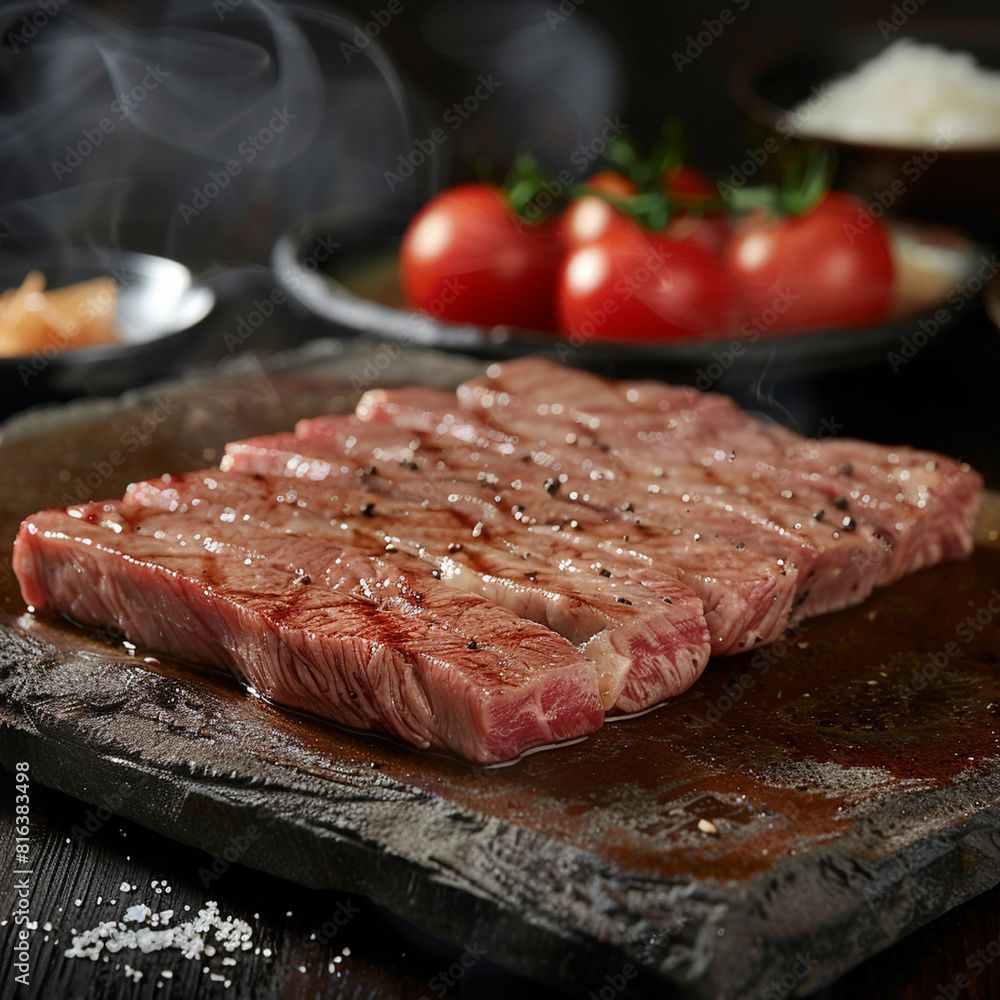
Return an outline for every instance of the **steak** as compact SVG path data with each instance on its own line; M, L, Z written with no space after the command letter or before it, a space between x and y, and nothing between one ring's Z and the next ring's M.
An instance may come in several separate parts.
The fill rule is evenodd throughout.
M811 440L748 415L727 398L652 382L617 383L532 358L491 367L453 393L418 388L370 391L352 414L312 418L286 433L229 443L220 468L135 482L121 499L38 513L24 521L14 546L14 566L25 600L36 612L59 611L81 624L114 628L151 650L231 671L259 696L281 705L477 762L507 761L536 746L581 737L599 728L607 714L636 712L678 695L694 683L709 659L773 641L801 617L858 603L875 587L970 550L982 479L966 465L930 452L843 439Z
M471 516L451 506L436 509L353 488L327 489L313 482L208 470L132 484L125 504L178 512L187 524L239 523L244 534L277 531L319 538L336 538L338 542L369 552L405 553L445 585L485 598L519 617L538 622L573 642L595 666L604 708L633 713L687 690L703 669L709 657L708 632L698 597L676 581L607 559L597 569L562 545L556 569L552 552L523 552L479 520L480 510Z
M622 516L628 513L608 507L589 507L564 498L546 484L552 477L521 463L518 478L502 480L484 468L484 452L452 446L445 450L421 445L420 437L377 425L371 433L364 422L349 417L343 441L311 444L286 433L228 444L222 466L235 471L289 476L302 480L348 486L363 483L364 488L414 504L449 505L475 513L484 525L494 523L505 538L524 551L550 553L557 566L570 548L595 566L613 559L647 574L646 586L654 587L656 579L673 578L691 589L702 602L714 653L721 655L777 639L786 629L792 612L798 571L781 556L748 551L741 538L721 533L642 524Z
M861 581L857 592L894 581L925 566L967 554L972 548L975 515L983 485L981 476L965 464L935 453L904 447L888 447L851 439L806 439L786 429L752 418L727 398L653 382L617 383L534 359L492 366L486 376L463 384L457 394L461 406L506 433L533 435L544 407L546 433L583 434L639 468L701 468L706 478L740 491L753 506L765 513L780 501L803 501L815 520L825 522L853 540L864 536L887 547L884 558L876 545L867 545L851 556L849 571Z
M149 649L234 671L260 697L353 727L380 731L419 748L440 748L476 762L508 760L530 747L585 735L602 725L603 715L594 666L569 641L486 600L439 583L420 560L387 560L313 537L249 532L236 521L212 523L114 501L36 514L23 523L14 546L14 565L25 601L37 611L57 610L86 625L113 627Z

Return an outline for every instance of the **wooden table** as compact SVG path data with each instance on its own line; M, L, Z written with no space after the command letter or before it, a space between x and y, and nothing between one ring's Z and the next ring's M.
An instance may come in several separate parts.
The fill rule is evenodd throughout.
M438 942L361 897L314 891L233 864L216 877L211 855L178 844L116 817L95 825L93 809L72 798L34 785L31 790L32 849L40 862L32 878L31 912L34 919L52 924L52 932L39 931L31 945L29 989L14 982L10 921L0 929L0 1000L138 1000L142 998L198 1000L228 996L256 1000L280 996L285 1000L349 997L353 1000L412 1000L436 996L528 1000L558 998L561 994L518 978L482 957L449 989L444 978L461 959L464 950ZM1000 939L1000 891L999 887L955 909L849 973L835 985L812 996L814 1000L937 1000L937 986L954 986L957 975L969 974L969 987L943 995L966 1000L990 1000L1000 995L1000 962L986 952L981 975L971 976L965 959ZM253 928L253 950L237 953L235 967L222 966L217 955L210 963L184 960L177 951L123 956L109 963L64 958L74 928L86 929L123 912L123 901L161 901L150 886L153 880L171 885L170 905L177 910L216 899L222 912L245 918ZM11 852L13 774L1 772L0 844L6 868ZM137 985L117 965L129 961L145 974ZM9 913L10 881L5 873L3 890L4 914ZM232 977L229 990L209 976L224 972ZM126 896L119 891L123 880L140 887Z

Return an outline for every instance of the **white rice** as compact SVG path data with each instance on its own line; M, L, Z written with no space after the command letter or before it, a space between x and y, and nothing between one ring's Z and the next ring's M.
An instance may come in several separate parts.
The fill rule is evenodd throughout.
M1000 72L980 68L972 55L902 38L848 75L830 81L821 88L821 100L813 97L795 109L797 129L805 134L849 141L908 147L929 145L963 147L1000 145Z

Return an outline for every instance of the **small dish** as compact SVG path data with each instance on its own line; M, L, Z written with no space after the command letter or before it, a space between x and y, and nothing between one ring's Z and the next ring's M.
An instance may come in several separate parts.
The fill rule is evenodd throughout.
M835 150L839 166L836 185L851 190L867 200L878 200L883 210L961 227L992 243L1000 229L1000 191L996 179L1000 172L1000 145L968 146L960 144L906 146L856 142L809 132L807 125L808 109L823 101L823 85L856 69L900 37L971 54L985 69L1000 69L1000 23L994 20L920 17L897 28L887 15L882 30L845 31L803 43L787 40L757 49L736 65L730 79L730 93L737 106L766 131L751 141L747 163L755 176L775 149L790 143L817 143Z
M5 388L5 408L15 401L22 406L55 396L113 393L174 371L200 337L201 325L214 308L216 296L212 288L197 282L188 269L178 262L153 255L89 247L60 247L24 254L0 254L0 289L17 287L31 270L43 272L49 290L102 276L110 276L120 285L116 326L121 339L111 343L60 350L55 347L27 355L0 357L0 382Z

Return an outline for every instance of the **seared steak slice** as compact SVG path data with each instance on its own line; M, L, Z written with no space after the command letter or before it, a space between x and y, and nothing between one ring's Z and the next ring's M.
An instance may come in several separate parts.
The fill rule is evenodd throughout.
M353 418L338 418L350 421L343 439L315 444L300 442L290 435L277 435L229 444L222 464L226 469L282 475L349 486L361 483L367 489L410 502L481 512L484 525L497 518L504 522L503 536L532 554L543 544L557 562L569 547L593 564L614 557L651 573L645 584L652 588L658 578L673 577L691 589L702 602L714 653L725 654L778 638L786 628L792 609L797 571L782 558L746 551L741 539L709 531L665 530L624 520L619 510L588 508L545 488L545 476L523 464L518 478L503 480L483 469L484 453L458 447L443 449L423 445L418 435L402 435L390 425L367 424Z
M796 581L803 579L798 561L814 567L818 560L807 541L748 521L719 504L693 503L691 497L660 496L642 488L626 469L612 469L604 452L570 446L533 448L454 411L431 413L423 404L448 402L449 394L417 389L366 393L357 408L368 428L351 416L322 417L298 423L296 439L338 457L341 474L350 458L363 462L374 455L388 460L365 470L366 486L418 500L403 484L426 490L431 479L452 491L457 484L513 513L519 528L528 524L558 550L567 537L678 577L701 597L713 640L713 653L723 655L778 638L793 618ZM552 539L551 528L559 528L558 542ZM465 503L467 494L450 494Z
M605 708L631 712L656 704L689 688L705 666L710 649L701 603L692 592L677 582L606 557L597 568L563 544L557 558L541 544L542 551L525 552L509 544L494 528L497 519L479 508L470 516L455 507L434 508L350 488L328 488L308 481L209 470L132 484L125 503L180 512L189 524L196 518L206 523L234 522L255 531L287 531L310 537L329 538L369 552L404 552L430 563L443 584L481 595L518 615L539 622L574 642L595 665Z
M594 666L566 640L483 599L441 585L418 560L391 563L358 550L317 539L251 531L235 520L207 524L199 518L107 502L36 514L24 522L15 544L14 565L25 601L39 611L60 610L81 623L119 628L133 641L168 654L233 670L258 694L278 704L321 715L353 727L380 730L417 747L439 747L479 763L509 759L536 745L580 736L599 728L603 718Z
M751 417L726 398L657 383L617 383L534 359L492 366L486 377L468 382L458 390L461 405L509 434L534 434L540 422L539 408L544 408L546 434L581 434L633 462L700 468L707 479L740 490L752 506L767 513L785 498L800 505L854 543L865 540L851 556L849 570L860 584L857 594L868 586L888 583L934 562L967 554L973 545L972 528L983 483L981 477L966 465L934 453L847 439L812 440Z
M869 523L893 543L887 564L876 568L879 583L890 583L930 565L967 555L973 548L976 512L983 487L982 477L967 465L939 454L905 447L887 447L853 439L830 439L818 442L807 454L796 448L791 459L779 458L796 476L792 489L813 488L821 484L826 514L844 525Z
M453 395L419 389L377 390L364 394L357 411L363 419L400 426L401 440L416 431L423 441L449 451L455 449L454 439L479 451L484 469L504 475L524 474L518 458L528 457L564 483L560 493L633 522L684 530L702 537L710 533L739 540L751 551L768 555L798 569L795 619L860 602L877 583L872 568L889 559L890 542L866 525L849 534L833 519L824 523L814 517L815 507L779 485L771 491L758 490L752 498L712 477L703 464L687 461L668 463L655 446L603 449L569 427L564 435L550 435L543 441L522 440L482 421L477 415L457 412ZM331 441L352 426L339 417L323 417L300 422L295 433L300 440ZM551 421L557 428L565 417L557 414Z
M598 440L634 470L666 471L660 488L691 491L689 483L693 472L707 484L703 496L730 504L732 492L741 498L733 507L752 519L794 529L797 522L812 534L833 532L827 546L847 553L848 560L840 574L819 570L808 580L818 581L823 590L814 589L805 610L814 613L858 601L875 586L888 584L924 566L967 554L972 548L975 513L983 479L969 467L944 456L907 447L889 447L851 439L809 440L785 429L755 420L733 408L722 436L716 436L719 409L710 410L711 430L699 425L700 415L689 409L670 431L659 413L632 409L579 413L573 419L562 415L563 430L599 421ZM490 412L505 427L511 424L495 407ZM850 594L842 601L837 596L850 582Z

